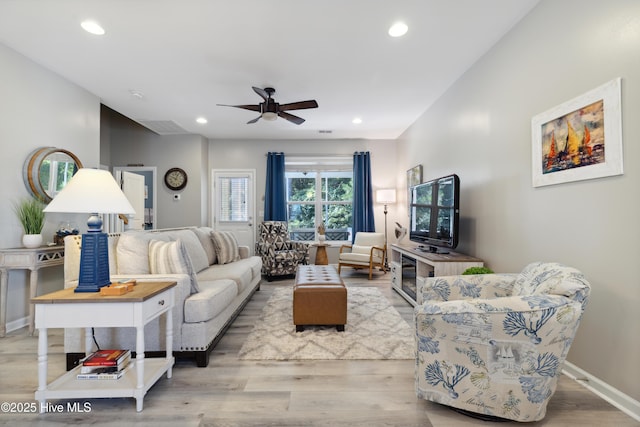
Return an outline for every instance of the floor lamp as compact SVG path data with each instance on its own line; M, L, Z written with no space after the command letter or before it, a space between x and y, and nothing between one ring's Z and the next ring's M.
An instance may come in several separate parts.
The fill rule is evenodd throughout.
M387 242L387 223L388 205L396 203L396 189L380 189L376 191L376 199L377 203L384 204L385 226L385 247L384 268L385 272L389 270L388 259L387 255L388 251Z

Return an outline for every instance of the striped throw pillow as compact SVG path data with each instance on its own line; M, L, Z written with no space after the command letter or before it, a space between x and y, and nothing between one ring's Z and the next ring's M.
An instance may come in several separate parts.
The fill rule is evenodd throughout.
M227 264L236 261L240 259L238 245L238 243L235 237L231 232L217 231L211 231L211 237L216 250L218 264Z
M198 293L199 289L195 272L188 254L183 243L179 240L169 242L156 240L149 241L149 268L151 274L185 274L189 275L191 284L191 294Z

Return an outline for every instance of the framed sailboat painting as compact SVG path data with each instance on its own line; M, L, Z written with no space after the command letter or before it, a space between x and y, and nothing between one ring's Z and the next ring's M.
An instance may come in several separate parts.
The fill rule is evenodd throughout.
M623 174L623 160L621 118L621 79L617 78L599 87L536 116L532 120L532 180L535 187Z

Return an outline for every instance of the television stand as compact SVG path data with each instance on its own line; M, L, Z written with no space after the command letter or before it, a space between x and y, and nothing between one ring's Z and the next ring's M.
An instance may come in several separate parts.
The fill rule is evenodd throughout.
M392 277L392 288L413 305L417 305L417 291L426 282L427 278L452 275L459 275L470 267L480 267L484 266L483 260L455 252L431 252L431 247L411 245L391 244L389 258Z
M422 252L436 253L439 254L447 254L451 253L447 250L436 246L429 246L419 245L416 249Z

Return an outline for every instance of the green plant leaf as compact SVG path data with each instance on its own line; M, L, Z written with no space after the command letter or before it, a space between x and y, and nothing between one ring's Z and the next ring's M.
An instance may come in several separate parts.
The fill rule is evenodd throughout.
M464 275L485 274L493 274L494 272L490 269L486 267L469 267L461 274Z
M14 204L14 210L23 228L24 234L41 234L44 225L45 215L43 210L45 206L41 201L32 197L23 199L17 203Z

